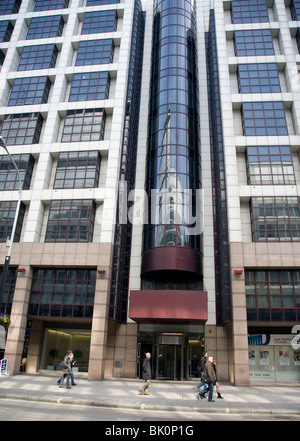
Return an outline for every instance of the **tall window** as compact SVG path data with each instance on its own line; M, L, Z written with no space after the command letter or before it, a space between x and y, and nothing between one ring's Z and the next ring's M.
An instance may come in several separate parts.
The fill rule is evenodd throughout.
M13 164L10 159L7 155L2 155L0 158L0 191L15 190L19 190L19 182L17 173ZM35 161L33 156L29 154L23 154L19 155L12 155L20 173L22 185L22 189L25 190L29 189Z
M19 10L22 0L6 0L0 2L0 15L18 14Z
M290 9L292 17L292 20L296 21L300 20L300 1L298 0L291 0L290 5Z
M104 109L82 109L80 110L68 110L66 116L63 131L61 142L96 141L103 140L104 136L105 122L105 113Z
M58 50L55 44L45 44L47 45L27 46L24 47L19 62L18 71L35 70L39 69L43 69L54 68L55 66L58 53Z
M7 106L12 106L34 104L42 104L47 102L49 95L50 91L51 83L50 79L46 76L39 76L41 77L19 78L15 79L11 92L9 101Z
M107 11L102 11L86 12L84 18L81 34L88 34L97 33L112 32L117 29L117 14L115 10L109 10Z
M263 30L249 30L235 31L234 36L235 56L252 56L271 55L275 54L272 35L270 29L265 29Z
M273 185L280 184L284 185L295 184L295 176L290 146L249 146L246 151L247 173L249 185Z
M252 233L252 239L254 242L259 241L300 241L300 209L297 197L255 197L251 199L250 205L250 209Z
M5 115L4 119L1 125L0 132L4 139L7 145L34 144L40 143L39 141L43 123L43 116L39 113L28 113L24 114L17 114Z
M51 202L48 221L45 242L92 242L94 225L95 211L95 204L93 200L59 200Z
M86 6L100 5L115 4L120 2L120 0L87 0L87 2Z
M58 37L62 35L64 24L64 19L60 16L48 16L46 17L35 17L31 19L30 27L29 27L26 39L36 39L45 38Z
M252 321L295 322L300 320L300 270L261 270L255 271L245 270L246 295L247 311L247 320Z
M106 39L104 40L94 40L82 41L79 43L79 47L76 60L76 66L89 65L112 63L113 59L114 49L113 39Z
M0 313L4 313L10 315L11 313L12 306L15 288L17 276L17 269L10 266L7 276L4 290L2 303L0 305ZM1 281L3 271L3 267L1 267L0 270L0 279Z
M96 270L92 269L87 269L63 268L59 269L39 268L34 270L30 297L28 314L34 316L71 317L91 318L93 313L96 277Z
M59 155L55 178L54 184L54 188L92 188L98 186L99 178L101 157L99 151L90 151L86 152L72 152L60 153Z
M14 28L11 22L7 20L3 20L5 21L0 21L0 42L5 42L10 41L11 36Z
M238 77L239 89L240 93L277 93L281 92L280 82L276 63L259 63L257 64L242 64L238 65Z
M17 205L17 201L4 201L0 203L0 242L6 242L9 236L10 239L13 226ZM25 212L25 208L24 204L21 204L19 211L16 230L14 237L14 242L19 242L20 240L22 226Z
M89 72L91 73L74 74L73 77L69 99L70 102L77 101L81 101L98 100L107 99L109 94L110 77L108 72Z
M288 135L288 132L284 107L282 102L251 102L242 104L242 120L244 136L257 136Z
M237 0L231 2L232 19L232 23L236 24L237 23L254 23L269 22L269 18L266 4L265 0Z

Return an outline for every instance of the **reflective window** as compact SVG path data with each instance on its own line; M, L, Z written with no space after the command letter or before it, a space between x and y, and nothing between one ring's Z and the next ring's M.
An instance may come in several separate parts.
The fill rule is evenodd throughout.
M0 242L6 242L11 236L17 205L17 201L2 201L0 204ZM21 231L25 212L25 207L23 203L21 203L19 211L17 224L14 237L14 242L20 242Z
M232 23L252 23L269 22L268 12L265 0L236 0L231 2Z
M1 125L0 130L1 135L4 139L7 145L34 144L40 143L39 141L43 123L43 116L39 113L27 113L25 114L17 114L5 115L4 119Z
M109 63L113 63L114 45L112 39L107 39L103 40L96 40L82 41L79 43L79 47L76 60L76 66L102 64Z
M245 270L245 276L247 311L248 320L253 321L295 321L300 320L300 281L299 283L300 274L299 270L263 270L255 271Z
M235 31L234 36L235 56L252 56L271 55L275 54L272 35L269 29L263 30L251 30Z
M105 122L105 111L102 109L82 109L78 110L69 110L66 115L61 142L98 141L103 140L104 136Z
M102 11L86 12L84 18L81 34L88 34L97 33L112 32L117 29L117 14L115 10L110 10L108 11Z
M48 221L46 233L45 242L92 242L94 225L95 211L95 204L93 200L60 200L51 202Z
M54 184L54 188L92 188L98 186L99 178L101 157L99 151L90 151L86 152L72 152L60 153L59 155L55 178Z
M300 241L300 212L298 199L295 197L267 197L257 198L251 198L250 207L252 234L252 239L254 242L259 241Z
M5 42L10 41L11 36L14 28L11 22L7 20L3 21L0 21L0 42Z
M17 277L17 270L16 268L12 268L10 267L8 271L8 272L4 289L2 302L0 305L0 313L5 313L9 315L11 314L12 305L13 301L14 294L16 281ZM3 267L1 267L0 270L0 279L1 281L3 271Z
M48 102L48 97L50 92L51 82L49 78L45 76L40 77L18 78L14 80L14 82L9 99L8 106L13 106L33 104L42 104Z
M59 9L68 8L69 4L69 0L36 0L34 11L42 11Z
M46 17L33 17L31 20L27 35L26 40L32 39L49 38L54 37L58 37L62 35L64 24L64 19L60 16L48 16Z
M109 94L110 78L109 73L104 71L105 72L94 72L78 74L74 74L73 77L69 99L70 102L77 101L83 101L96 100L107 99Z
M242 103L242 120L244 136L257 136L288 135L288 132L284 107L282 102L254 102L252 103Z
M290 9L292 17L292 20L296 21L300 20L300 1L298 0L291 0L290 5Z
M280 82L276 63L260 63L258 64L242 64L238 65L238 79L239 89L240 93L277 93L281 92Z
M18 14L19 10L22 0L6 0L0 2L0 15Z
M45 44L47 45L29 46L24 46L21 57L19 62L18 71L35 70L39 69L43 69L54 68L56 63L58 52L57 48L55 44Z
M96 270L92 269L70 268L51 269L49 268L34 268L29 305L28 315L36 316L69 317L92 317L94 301L96 277Z
M120 2L120 0L87 0L86 6L103 5L112 4L116 4Z
M279 184L284 185L295 184L295 179L293 163L290 148L290 146L253 146L247 147L246 154L247 168L248 184L253 185L274 185Z
M0 191L13 190L19 190L19 181L16 170L8 155L2 155L0 158ZM26 154L19 155L12 155L13 158L18 168L21 178L22 185L22 189L25 190L29 189L35 161L32 155Z

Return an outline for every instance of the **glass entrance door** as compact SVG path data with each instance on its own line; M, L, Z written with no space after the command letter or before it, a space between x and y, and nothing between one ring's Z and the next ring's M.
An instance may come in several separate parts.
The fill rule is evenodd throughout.
M183 345L158 345L157 364L157 379L182 380L183 364Z

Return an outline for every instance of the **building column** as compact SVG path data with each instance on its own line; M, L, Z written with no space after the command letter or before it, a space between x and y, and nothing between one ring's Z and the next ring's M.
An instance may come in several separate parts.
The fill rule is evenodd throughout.
M108 320L110 296L110 286L111 282L110 278L111 270L111 262L113 245L109 243L105 243L100 246L99 253L97 275L94 303L94 307L92 324L90 350L88 374L89 379L94 380L104 380L106 350L108 331ZM99 269L101 271L105 271L105 273L98 273Z
M8 365L7 372L11 375L18 374L20 371L20 366L23 350L27 319L28 306L32 281L32 270L30 266L20 265L26 271L18 274L14 294L12 309L10 316L11 323L8 330L7 339L4 357L8 359Z
M249 386L250 382L248 351L248 337L247 314L245 288L244 260L243 257L243 243L233 243L230 251L231 259L232 285L232 369L233 381L236 386ZM243 271L240 273L235 273L235 270Z

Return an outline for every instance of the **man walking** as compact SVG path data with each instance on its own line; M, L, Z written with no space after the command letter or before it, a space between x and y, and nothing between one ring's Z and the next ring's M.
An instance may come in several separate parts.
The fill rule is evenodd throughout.
M140 395L150 395L148 392L149 384L150 386L151 374L151 366L150 361L151 355L149 352L145 354L145 357L143 361L142 368L142 377L145 381L144 385L138 391Z

